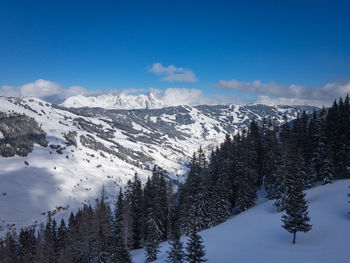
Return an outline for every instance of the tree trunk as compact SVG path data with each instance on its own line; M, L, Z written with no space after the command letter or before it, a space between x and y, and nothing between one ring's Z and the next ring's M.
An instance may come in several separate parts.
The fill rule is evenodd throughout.
M293 235L293 244L295 244L296 238L296 232L294 232Z

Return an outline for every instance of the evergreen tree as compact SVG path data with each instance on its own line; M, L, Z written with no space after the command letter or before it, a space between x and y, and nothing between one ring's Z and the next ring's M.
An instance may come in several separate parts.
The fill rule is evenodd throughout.
M254 205L257 198L258 179L257 156L257 152L254 145L253 137L247 136L246 138L245 131L243 131L242 140L238 143L239 153L240 151L237 161L236 171L237 173L237 180L238 186L236 202L236 208L238 212L244 211Z
M180 239L181 238L176 238L170 241L169 240L170 247L170 251L168 251L168 255L167 260L168 263L182 263L184 262L184 258L183 245Z
M59 228L57 230L57 248L60 254L61 251L63 251L67 242L67 232L68 232L64 219L62 219Z
M159 251L160 241L160 236L161 234L157 227L157 226L153 219L151 219L148 223L148 231L147 238L145 244L146 258L146 262L151 262L156 260L157 259L157 255Z
M180 229L178 226L178 224L177 223L174 227L174 229L172 237L173 237L172 240L169 241L170 247L170 251L168 251L168 255L167 260L168 263L183 263L184 261L184 256L183 245L181 241Z
M113 256L114 262L119 263L129 263L131 262L131 258L129 253L127 249L126 248L124 240L124 220L123 215L124 201L122 189L120 188L116 204L115 205L114 215L113 228L112 230L114 235L114 245Z
M205 252L204 250L203 241L201 237L197 232L196 228L196 224L193 224L193 225L189 239L187 243L186 254L186 260L190 263L198 263L208 261L204 258L205 256Z
M323 161L323 163L320 169L320 177L322 178L323 184L328 184L333 182L334 180L334 167L332 162L326 157Z
M57 258L57 234L56 221L52 219L50 213L48 215L47 221L44 232L44 240L43 246L44 244L43 250L44 262L51 263L52 263L56 262Z
M196 222L198 229L202 230L212 226L211 213L213 205L213 201L211 191L211 181L209 172L205 156L203 151L200 147L197 157L195 153L194 153L191 164L187 179L184 186L183 197L181 211L181 215L182 229L184 233L189 234L192 226L193 222Z
M131 221L131 230L132 234L131 239L131 247L135 249L141 248L142 233L143 225L143 199L142 184L136 173L132 181L128 180L128 185L126 193L127 197L127 201L129 202L130 210L129 212Z
M288 174L288 176L286 179L286 191L285 214L282 215L283 228L284 228L289 232L293 234L293 244L295 244L296 238L296 232L308 232L312 226L308 223L310 220L307 209L308 209L307 203L305 199L305 194L302 189L302 183L300 179L296 173L292 174Z
M18 262L17 251L17 243L15 239L15 233L7 233L4 241L3 242L3 247L1 251L3 252L2 254L2 258L3 262L10 263L16 263Z
M34 262L35 258L36 246L35 227L29 227L31 228L23 229L21 230L19 236L18 245L18 249L19 261L22 262L29 263Z
M99 262L110 262L113 256L113 238L111 230L112 217L109 205L105 204L105 195L104 188L103 186L100 200L97 204L94 215L94 224L93 222L94 228L93 233L95 236L94 243L94 247L95 253L92 261Z

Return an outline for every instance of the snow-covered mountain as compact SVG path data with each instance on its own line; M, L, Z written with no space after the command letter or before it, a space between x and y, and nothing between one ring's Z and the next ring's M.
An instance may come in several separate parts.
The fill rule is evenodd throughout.
M319 186L307 191L306 197L309 203L309 214L311 218L312 230L307 233L298 232L296 244L292 245L292 235L281 227L281 213L276 212L272 201L261 199L259 204L246 211L235 216L223 223L210 229L200 232L203 239L208 263L243 263L250 262L273 263L288 263L303 262L332 263L349 262L350 253L348 246L350 231L349 222L350 218L348 214L349 206L347 199L348 188L350 180L341 180L329 185ZM169 246L167 242L161 244L157 262L159 263L166 262L167 252ZM138 263L146 262L144 249L132 251L133 257L133 262ZM184 247L187 239L183 238Z
M186 171L186 164L193 152L201 146L208 151L221 143L227 133L233 134L248 126L251 119L261 121L265 118L270 118L282 123L284 114L290 121L304 110L309 113L314 110L314 107L250 105L243 106L235 105L212 105L167 107L158 109L121 110L97 108L68 108L51 104L36 98L12 98L0 97L0 230L27 225L44 220L48 210L59 217L65 216L85 203L93 203L104 184L108 196L114 196L119 186L123 186L137 172L142 181L146 180L153 165L157 164L169 172L169 177L176 181L181 181Z
M60 106L76 108L87 107L97 108L98 107L106 109L152 109L161 108L165 106L163 102L159 100L151 93L137 95L115 94L104 94L96 97L92 96L90 97L86 97L82 95L73 96L66 99Z

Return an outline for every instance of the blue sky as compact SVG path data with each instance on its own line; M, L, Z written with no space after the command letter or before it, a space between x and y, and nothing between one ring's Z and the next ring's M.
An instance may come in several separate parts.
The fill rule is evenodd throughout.
M168 89L198 90L203 98L197 102L266 102L280 101L300 103L304 101L313 104L323 104L350 91L350 22L348 1L248 1L182 1L0 1L0 92L4 95L12 94L27 95L21 88L25 85L35 95L34 89L43 89L47 85L59 85L56 91L74 86L82 87L80 91L86 95L114 89L121 90L143 90L156 89L164 93ZM37 84L37 80L48 81ZM155 65L161 66L154 70Z

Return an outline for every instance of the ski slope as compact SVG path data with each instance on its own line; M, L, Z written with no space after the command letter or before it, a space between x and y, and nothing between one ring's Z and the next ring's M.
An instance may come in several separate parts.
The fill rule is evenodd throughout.
M307 191L307 198L309 202L309 213L313 227L309 233L297 233L296 245L292 245L292 235L281 227L281 214L276 212L271 201L265 201L217 226L200 233L204 240L207 262L214 263L244 263L257 262L262 263L266 262L273 263L343 263L350 262L350 251L349 247L350 235L350 207L347 196L349 192L350 180L342 180L329 185L319 186ZM145 259L143 250L132 251L133 262L143 263ZM163 243L157 262L166 262L168 243ZM187 240L183 239L184 247Z

